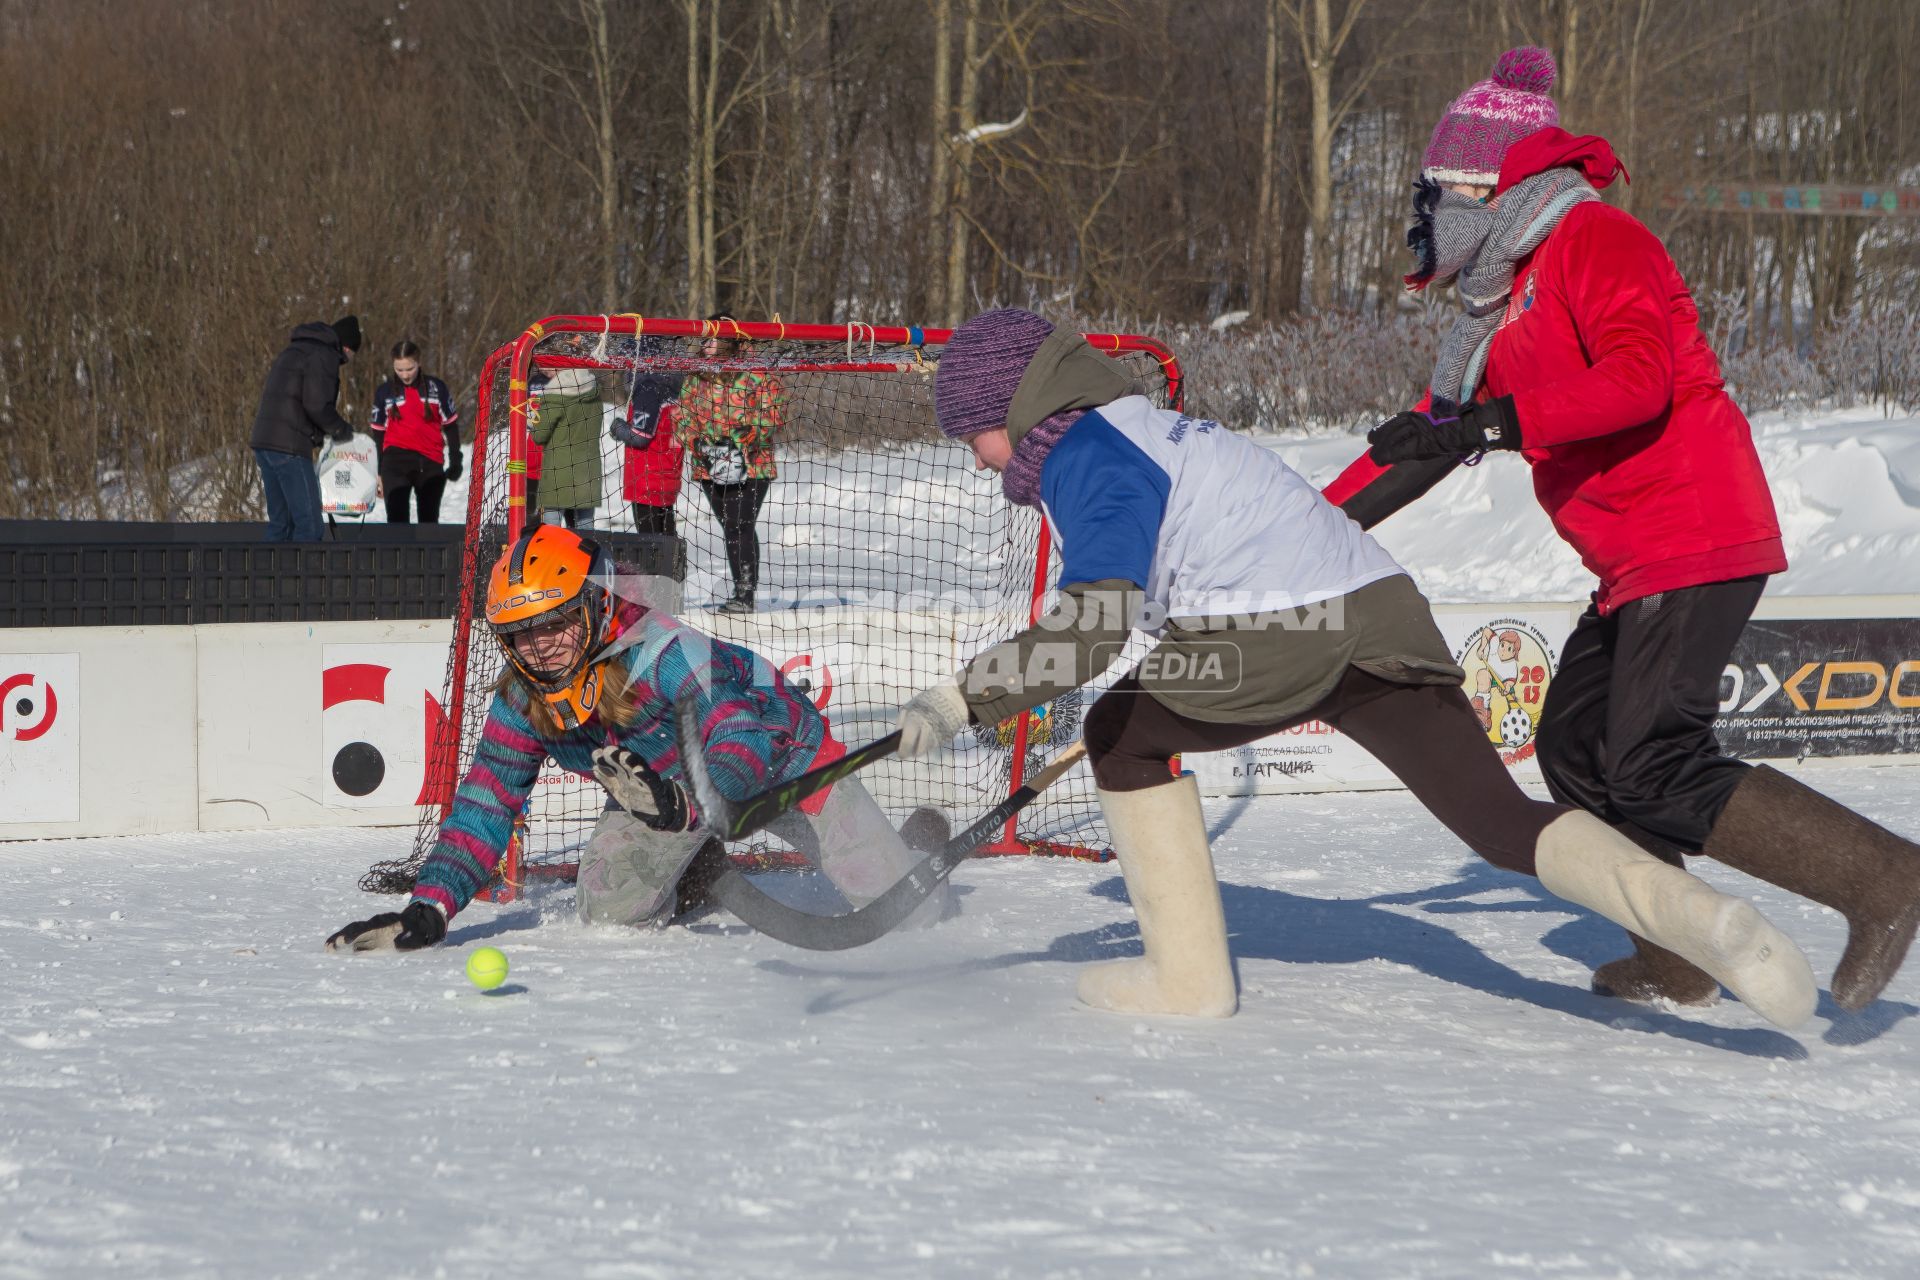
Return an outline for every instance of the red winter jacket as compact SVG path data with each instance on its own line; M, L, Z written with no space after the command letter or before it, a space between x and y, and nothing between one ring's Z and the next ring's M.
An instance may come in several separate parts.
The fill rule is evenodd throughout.
M676 405L669 403L662 406L650 441L642 447L627 445L623 468L623 497L630 503L653 506L672 506L677 499L681 485L684 449L678 440L674 417Z
M1636 218L1592 200L1575 206L1533 254L1517 263L1510 305L1489 350L1479 398L1512 395L1537 495L1557 530L1601 581L1596 601L1602 614L1657 592L1783 570L1787 566L1771 495L1745 417L1726 394L1716 357L1702 336L1689 290L1663 244ZM1604 140L1551 128L1529 136L1510 150L1500 173L1500 190L1552 167L1577 166L1599 187L1619 168ZM1363 456L1326 489L1327 498L1343 506L1394 471Z

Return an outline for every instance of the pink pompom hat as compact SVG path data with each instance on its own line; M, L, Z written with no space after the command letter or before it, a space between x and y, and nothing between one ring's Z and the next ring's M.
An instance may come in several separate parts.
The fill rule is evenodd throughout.
M1443 185L1455 183L1494 187L1506 152L1515 143L1541 129L1559 124L1556 105L1548 95L1558 71L1552 55L1545 49L1527 46L1508 50L1497 59L1490 78L1476 83L1454 100L1433 133L1423 158L1423 175Z

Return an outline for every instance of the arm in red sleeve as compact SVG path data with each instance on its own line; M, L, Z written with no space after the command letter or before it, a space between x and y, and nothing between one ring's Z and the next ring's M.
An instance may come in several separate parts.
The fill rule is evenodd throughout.
M1364 453L1323 490L1323 496L1340 508L1364 529L1371 529L1401 509L1423 496L1461 464L1457 456L1384 465L1375 463Z
M1367 453L1363 453L1322 491L1323 496L1366 529L1370 529L1428 492L1459 464L1459 459L1453 457L1394 464L1376 464ZM1430 408L1432 394L1428 390L1414 407L1417 412Z
M1589 216L1561 232L1573 238L1559 249L1566 270L1561 285L1574 328L1590 360L1587 368L1513 393L1525 447L1547 447L1592 438L1639 426L1659 417L1671 401L1675 379L1669 299L1672 271L1665 249L1646 227L1621 217Z

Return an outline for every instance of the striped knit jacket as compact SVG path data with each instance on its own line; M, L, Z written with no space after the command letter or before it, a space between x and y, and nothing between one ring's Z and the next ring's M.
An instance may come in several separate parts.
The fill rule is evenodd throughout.
M494 697L473 764L459 786L452 810L415 882L414 899L431 901L452 917L490 880L508 843L513 823L549 755L562 768L591 779L593 750L617 742L638 753L661 776L684 782L672 712L676 699L689 691L697 698L711 770L720 791L738 800L806 772L831 742L824 721L808 699L793 691L766 660L748 649L716 640L667 615L647 610L630 621L614 642L609 660L626 666L639 714L624 731L595 718L553 740L540 737L527 715L528 692L517 683Z

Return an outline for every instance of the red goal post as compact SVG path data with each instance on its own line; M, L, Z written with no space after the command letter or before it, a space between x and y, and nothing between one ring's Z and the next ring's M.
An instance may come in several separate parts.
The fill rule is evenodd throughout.
M690 601L681 616L715 637L752 647L780 668L832 650L822 663L866 678L808 690L842 739L853 743L885 731L883 717L943 664L945 670L1041 616L1058 563L1045 520L1000 498L996 477L972 476L968 450L939 436L932 417L931 376L950 329L716 321L624 315L555 315L537 322L488 357L480 378L467 503L462 595L455 615L441 723L430 750L422 816L412 857L374 868L361 883L375 892L404 889L427 854L476 747L499 657L477 618L491 561L525 528L534 449L530 428L541 381L564 369L592 375L610 424L632 400L635 378L764 378L782 388L785 434L776 433L778 472L756 525L764 551L760 582L772 603L748 615L705 611ZM870 787L893 810L921 797L943 796L957 827L1005 795L1078 735L1080 701L981 730L943 778L905 761L877 764ZM528 879L570 876L599 806L597 785L550 775L537 785L492 896L508 899ZM1011 822L986 853L1108 857L1097 809L1084 774ZM1142 391L1170 409L1181 406L1182 372L1171 350L1150 337L1090 332L1092 346L1126 364ZM689 484L674 501L692 590L722 578L729 553ZM593 524L619 557L634 522L618 498L619 451L604 434ZM878 582L885 598L935 601L891 615L890 631L920 633L925 644L850 654L846 634L876 631L866 597ZM699 348L708 338L738 345L730 355L708 356ZM762 847L734 854L779 862L794 856Z

